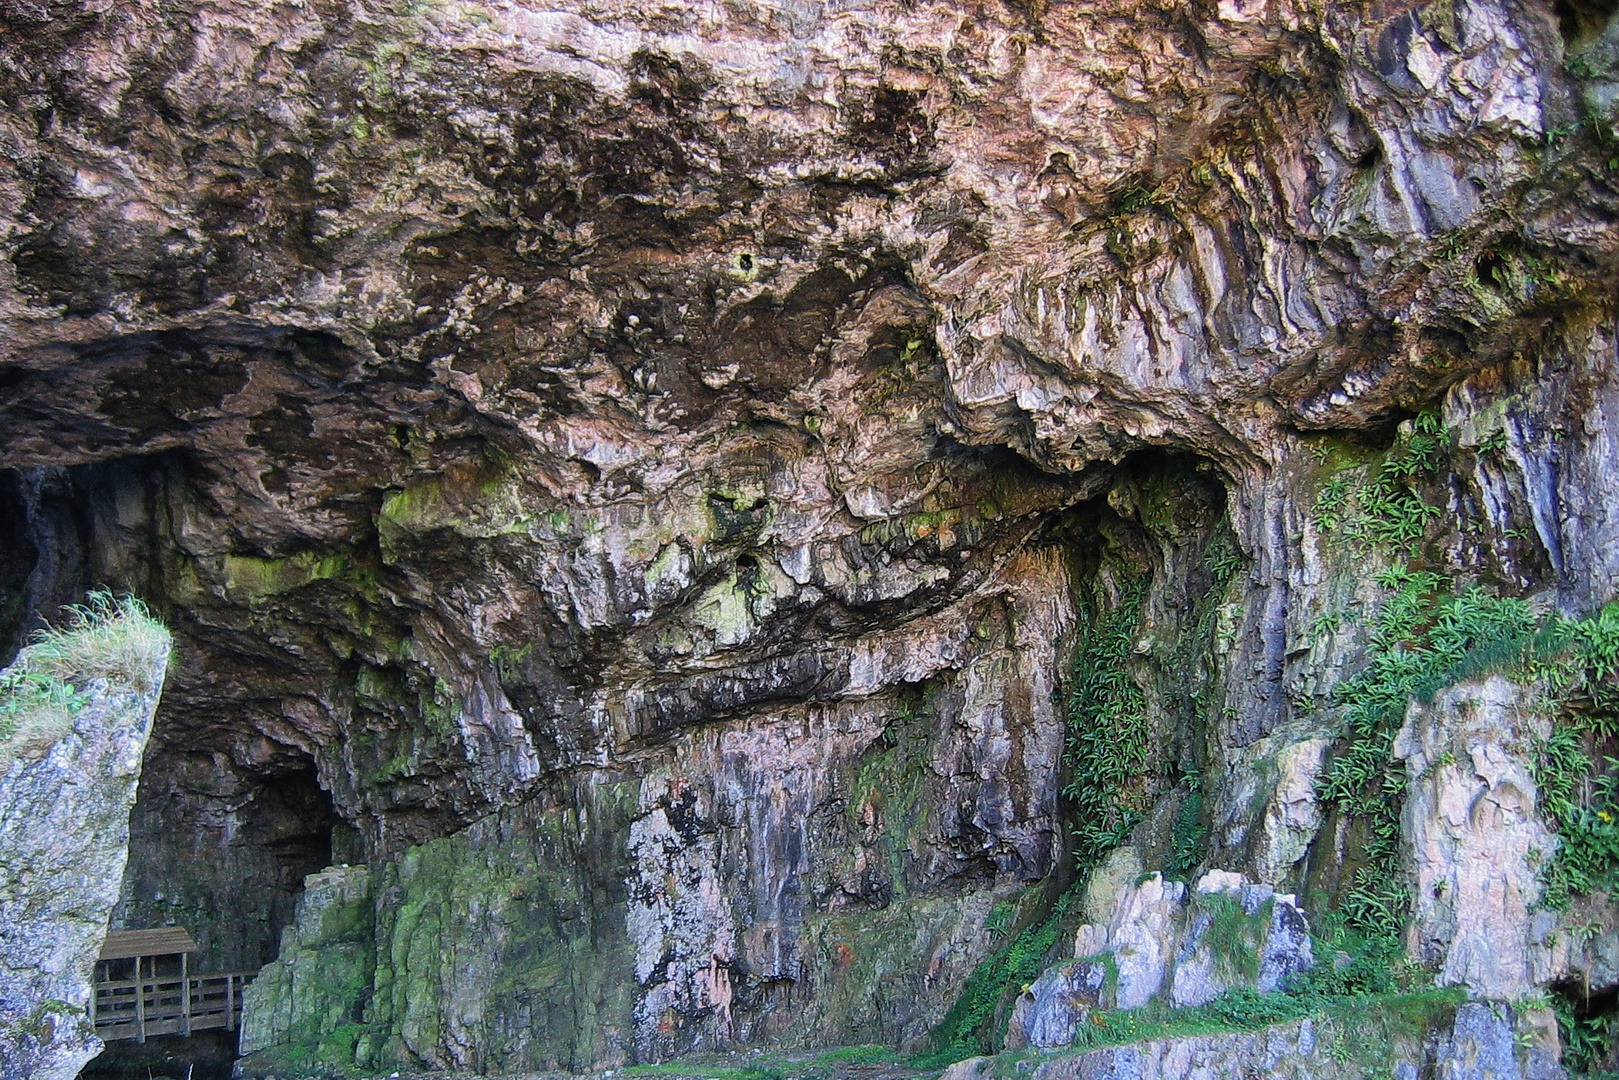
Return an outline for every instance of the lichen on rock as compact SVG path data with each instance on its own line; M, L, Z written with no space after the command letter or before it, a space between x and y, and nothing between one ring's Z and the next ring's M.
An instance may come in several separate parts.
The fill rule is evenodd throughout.
M42 635L0 674L0 720L7 728L0 750L0 914L0 1076L8 1080L70 1080L103 1048L90 1020L91 977L119 891L128 850L130 813L169 658L169 635L138 603L101 594L71 616L66 626Z

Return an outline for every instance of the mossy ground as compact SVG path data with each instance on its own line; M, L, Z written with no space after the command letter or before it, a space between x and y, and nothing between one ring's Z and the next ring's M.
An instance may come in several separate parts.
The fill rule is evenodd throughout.
M939 1067L922 1065L891 1047L868 1045L792 1051L749 1050L687 1055L665 1063L599 1069L585 1075L568 1072L526 1072L495 1075L445 1072L391 1071L354 1080L481 1080L580 1080L581 1075L592 1080L803 1080L934 1080L942 1071Z

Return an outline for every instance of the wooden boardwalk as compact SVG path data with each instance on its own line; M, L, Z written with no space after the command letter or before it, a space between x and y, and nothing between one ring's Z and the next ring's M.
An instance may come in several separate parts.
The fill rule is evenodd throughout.
M143 1043L149 1036L168 1035L188 1036L197 1031L212 1029L236 1030L240 1023L243 988L256 972L236 972L220 974L188 975L183 978L148 976L137 979L100 981L95 983L89 1011L97 1036L107 1042L134 1038Z
M257 972L245 971L216 974L191 974L188 955L198 950L188 931L179 926L148 929L111 931L106 935L97 964L89 1011L97 1035L104 1041L135 1039L144 1043L149 1036L169 1035L188 1036L197 1031L212 1029L235 1031L240 1024L243 989Z

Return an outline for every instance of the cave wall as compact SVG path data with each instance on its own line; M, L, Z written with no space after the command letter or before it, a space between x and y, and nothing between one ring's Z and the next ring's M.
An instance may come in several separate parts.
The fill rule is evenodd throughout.
M916 1042L946 1014L975 962L1071 883L1076 818L1063 693L1088 629L1139 586L1142 618L1121 665L1140 692L1146 761L1131 782L1132 849L1165 866L1196 824L1195 863L1337 890L1356 841L1288 801L1333 729L1332 689L1362 664L1388 549L1345 547L1321 529L1316 500L1331 476L1407 444L1416 415L1438 415L1455 445L1421 538L1421 564L1577 615L1613 599L1619 564L1613 499L1615 190L1609 165L1616 46L1606 29L1537 3L899 4L803 6L180 4L111 9L65 1L3 9L31 46L0 48L0 418L0 647L94 583L139 592L169 620L179 645L143 774L120 921L193 923L212 966L288 959L258 990L260 1060L501 1069L638 1060L761 1040ZM326 943L349 957L340 979L300 984Z

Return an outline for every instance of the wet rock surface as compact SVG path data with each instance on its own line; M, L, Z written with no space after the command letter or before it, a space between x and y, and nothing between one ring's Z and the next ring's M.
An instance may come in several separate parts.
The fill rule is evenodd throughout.
M1117 664L1138 689L1145 763L1129 781L1138 875L1183 859L1270 886L1343 893L1361 842L1313 796L1336 729L1332 690L1363 663L1388 551L1345 548L1316 511L1321 486L1411 442L1411 417L1432 412L1455 439L1421 534L1424 564L1579 615L1612 600L1619 580L1613 222L1609 32L1571 33L1547 6L1492 0L1431 4L630 4L632 3L6 5L0 93L0 646L95 582L134 590L164 610L181 643L142 779L118 923L192 925L216 969L306 958L321 928L284 935L308 874L365 865L369 900L352 906L353 979L320 991L316 1043L266 1019L276 1046L358 1069L510 1070L618 1065L746 1044L920 1043L1013 921L1073 877L1074 801L1062 694L1088 627L1133 595L1141 616ZM1428 811L1474 782L1448 764L1418 781L1408 807L1422 874L1458 891L1419 903L1421 950L1485 993L1529 985L1470 954L1492 886L1464 867L1496 834ZM1134 943L1122 992L1147 1000L1173 978L1157 930ZM1570 975L1568 945L1538 968L1523 949L1530 984ZM296 978L263 986L267 1017L297 1001Z

